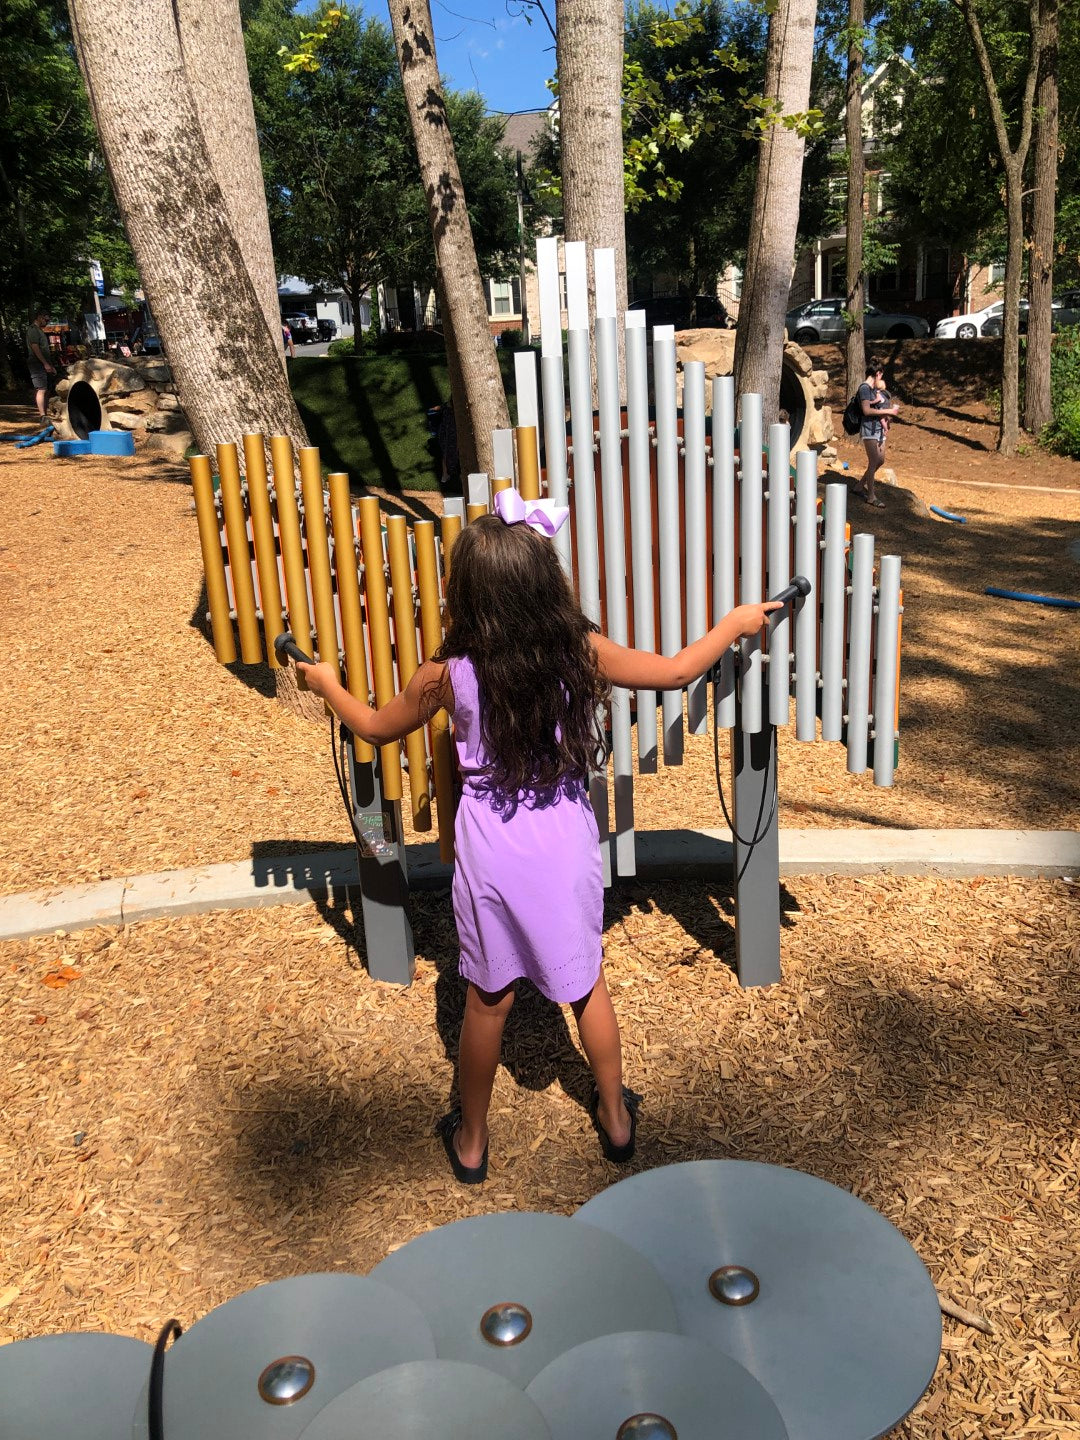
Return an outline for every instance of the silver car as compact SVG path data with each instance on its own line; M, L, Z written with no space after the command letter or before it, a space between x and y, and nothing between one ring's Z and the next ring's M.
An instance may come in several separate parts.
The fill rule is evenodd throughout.
M800 344L828 341L843 343L848 335L844 317L844 300L837 298L812 301L789 312L786 317L787 334ZM868 339L890 338L894 339L923 338L929 334L929 324L923 317L907 314L882 312L873 305L866 305L864 312L864 333Z

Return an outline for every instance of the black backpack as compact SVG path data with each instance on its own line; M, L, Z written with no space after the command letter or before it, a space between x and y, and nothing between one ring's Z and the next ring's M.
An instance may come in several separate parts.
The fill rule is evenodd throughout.
M848 402L843 411L842 420L844 432L849 435L853 436L859 433L863 417L861 401L856 393Z

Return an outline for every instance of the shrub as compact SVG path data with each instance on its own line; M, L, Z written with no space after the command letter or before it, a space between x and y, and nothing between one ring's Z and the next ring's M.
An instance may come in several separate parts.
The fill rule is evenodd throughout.
M355 336L351 336L332 340L327 349L327 355L331 357L344 356L350 356L356 354L356 345Z
M525 348L524 331L520 328L508 328L499 333L499 346L510 350L520 350Z
M1044 439L1051 449L1074 458L1080 458L1080 326L1058 332L1051 350L1051 395L1054 419L1045 433Z

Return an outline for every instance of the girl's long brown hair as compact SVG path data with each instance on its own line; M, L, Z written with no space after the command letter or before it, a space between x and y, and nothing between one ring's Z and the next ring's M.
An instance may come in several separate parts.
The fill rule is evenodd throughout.
M520 791L545 791L567 779L584 780L590 768L603 761L606 747L600 709L606 702L611 688L600 674L590 636L595 628L582 613L552 543L523 524L508 525L495 515L485 515L465 527L453 546L447 593L449 627L435 660L467 656L475 669L482 698L481 738L490 762L489 781L495 789L513 795Z

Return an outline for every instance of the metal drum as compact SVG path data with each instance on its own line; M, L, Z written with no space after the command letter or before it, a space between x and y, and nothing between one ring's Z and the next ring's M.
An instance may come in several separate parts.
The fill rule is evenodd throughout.
M610 1230L647 1255L667 1282L685 1333L719 1348L749 1370L775 1400L792 1440L877 1440L910 1412L932 1379L940 1350L941 1322L937 1294L923 1263L903 1236L881 1215L845 1191L815 1177L787 1168L743 1161L697 1161L639 1173L597 1195L573 1219Z
M87 1332L37 1337L0 1347L0 1437L4 1440L68 1440L77 1435L80 1440L117 1440L126 1433L137 1398L147 1381L153 1350L146 1342L123 1336Z
M370 1279L355 1275L323 1273L293 1277L257 1287L217 1307L183 1334L165 1354L163 1396L165 1440L294 1440L328 1402L369 1375L408 1360L433 1358L436 1353L431 1331L422 1313L406 1296ZM145 1389L136 1407L132 1429L133 1440L147 1440L147 1395Z
M432 1328L439 1358L467 1361L496 1371L523 1388L550 1362L565 1351L594 1337L632 1328L677 1332L679 1327L671 1295L653 1264L635 1249L605 1231L566 1217L530 1212L513 1212L463 1219L418 1236L373 1268L372 1277L403 1292L420 1307Z
M536 1402L548 1425L554 1440L696 1440L787 1440L787 1431L777 1407L755 1377L729 1357L700 1341L660 1332L633 1332L599 1337L561 1355L529 1384L525 1393Z
M304 1430L302 1440L458 1440L550 1440L550 1432L537 1406L512 1382L481 1367L448 1360L427 1360L407 1363L373 1375L338 1396Z

